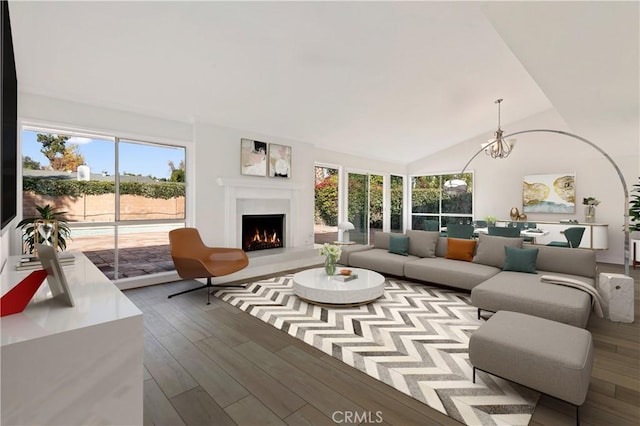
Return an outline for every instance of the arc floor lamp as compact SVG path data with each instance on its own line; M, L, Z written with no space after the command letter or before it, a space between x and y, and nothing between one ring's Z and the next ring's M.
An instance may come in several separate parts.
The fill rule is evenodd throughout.
M503 136L503 132L500 126L500 104L503 99L499 99L494 102L498 104L498 129L495 133L495 138L482 146L467 162L460 173L460 176L465 172L469 165L480 153L485 152L493 158L506 158L511 152L513 148L513 144L507 141L507 138L522 134L533 133L551 133L558 134L573 138L585 143L592 147L602 154L610 163L614 168L620 180L624 195L624 274L629 277L630 241L629 218L629 194L626 181L620 169L613 159L602 149L592 142L580 136L565 131L548 129L533 129L514 132ZM466 191L466 184L463 180L464 187L458 187L461 192ZM455 182L455 179L450 182Z

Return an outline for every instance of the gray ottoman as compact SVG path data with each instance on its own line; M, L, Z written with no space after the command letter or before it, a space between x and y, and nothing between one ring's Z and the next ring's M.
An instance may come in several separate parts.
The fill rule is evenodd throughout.
M472 334L469 343L469 359L474 369L473 379L475 384L475 370L478 369L520 384L570 403L578 407L584 403L589 385L593 361L593 343L591 333L584 329L553 321L524 314L507 311L499 311Z

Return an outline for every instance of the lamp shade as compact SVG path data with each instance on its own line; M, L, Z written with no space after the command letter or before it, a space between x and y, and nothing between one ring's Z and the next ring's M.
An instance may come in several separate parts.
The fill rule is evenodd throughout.
M347 221L339 223L338 228L338 229L343 230L351 230L355 229L353 223Z
M350 243L350 240L349 231L355 229L355 227L353 223L346 221L338 224L338 228L341 232L339 234L339 241L343 243Z

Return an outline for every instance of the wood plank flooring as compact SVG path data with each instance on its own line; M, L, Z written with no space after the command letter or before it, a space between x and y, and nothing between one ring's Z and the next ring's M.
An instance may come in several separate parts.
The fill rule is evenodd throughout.
M189 283L179 282L129 290L124 293L144 312L144 361L145 371L144 394L144 425L321 425L344 424L421 425L459 425L456 421L267 324L215 298L207 307L204 289L167 300L167 295L189 287ZM615 323L591 316L588 327L595 339L595 357L591 383L586 403L579 409L582 426L611 425L640 425L640 270L631 270L635 283L635 306L636 320L633 324ZM575 425L575 408L554 398L542 396L531 421L531 425ZM622 273L622 266L599 263L599 272Z

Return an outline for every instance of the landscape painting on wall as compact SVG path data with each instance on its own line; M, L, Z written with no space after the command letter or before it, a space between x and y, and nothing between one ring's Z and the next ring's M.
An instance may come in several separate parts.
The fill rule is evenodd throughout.
M282 145L271 143L269 146L269 177L276 177L291 178L291 147L289 146Z
M523 209L524 213L575 213L575 173L562 173L558 174L541 174L524 176L523 181Z
M267 176L267 148L268 144L265 142L256 141L247 139L241 139L241 172L243 175L260 176Z

